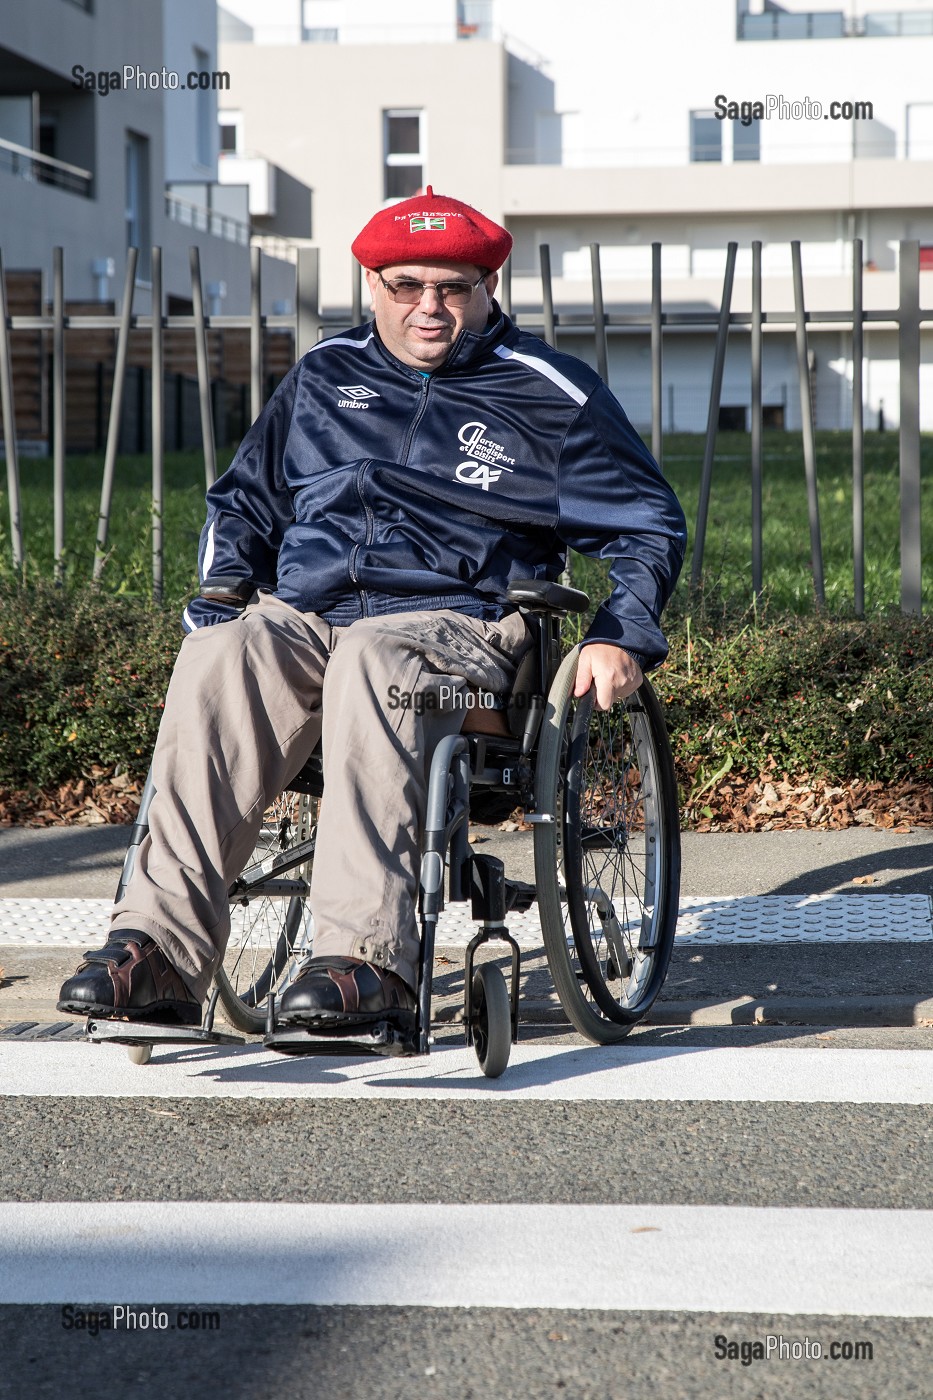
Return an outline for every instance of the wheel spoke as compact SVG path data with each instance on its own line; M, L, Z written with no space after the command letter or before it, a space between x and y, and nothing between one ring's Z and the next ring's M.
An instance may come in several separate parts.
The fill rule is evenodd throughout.
M255 848L243 869L257 874L239 885L231 903L231 934L222 968L215 975L227 1014L243 1029L260 1030L265 1018L264 1006L270 991L280 992L292 977L296 957L306 951L310 936L305 894L272 892L269 879L258 875L261 866L269 873L273 859L277 861L304 842L313 853L313 831L317 813L317 800L291 791L281 794L265 813ZM307 884L311 861L296 849L296 863L284 861L271 878Z

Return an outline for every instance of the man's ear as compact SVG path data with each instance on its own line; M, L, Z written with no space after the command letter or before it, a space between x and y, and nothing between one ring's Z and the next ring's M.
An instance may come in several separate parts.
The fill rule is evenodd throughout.
M376 288L379 283L379 278L377 272L369 269L365 269L365 274L366 280L370 293L370 310L375 313L375 302Z
M498 285L499 279L498 271L494 271L487 274L485 281L486 288L489 296L492 297L494 294Z

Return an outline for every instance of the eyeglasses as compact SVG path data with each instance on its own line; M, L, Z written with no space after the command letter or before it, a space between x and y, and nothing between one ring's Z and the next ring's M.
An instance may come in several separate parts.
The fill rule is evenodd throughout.
M378 272L380 281L393 301L408 305L417 305L421 300L426 289L433 288L436 292L439 299L446 305L454 307L466 306L471 301L474 291L489 274L485 273L473 284L460 280L425 283L416 280L404 278L387 280Z

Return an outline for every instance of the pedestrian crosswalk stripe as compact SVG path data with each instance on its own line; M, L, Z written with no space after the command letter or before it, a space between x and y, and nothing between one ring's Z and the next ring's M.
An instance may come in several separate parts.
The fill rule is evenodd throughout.
M472 1048L439 1048L426 1058L396 1059L279 1056L254 1043L241 1050L216 1047L156 1048L148 1067L132 1066L121 1046L65 1042L0 1042L0 1096L54 1096L119 1098L418 1099L529 1101L660 1101L933 1104L933 1055L930 1051L758 1046L707 1048L692 1046L643 1046L635 1042L609 1047L534 1044L513 1046L509 1068L500 1080L484 1079Z
M303 1304L377 1306L607 1309L919 1317L933 1317L933 1210L623 1205L420 1205L110 1201L89 1203L9 1203L0 1205L0 1304Z

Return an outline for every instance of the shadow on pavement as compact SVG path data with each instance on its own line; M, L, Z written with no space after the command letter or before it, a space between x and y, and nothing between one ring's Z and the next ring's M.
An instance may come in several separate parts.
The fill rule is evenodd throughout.
M854 857L813 868L806 873L774 885L768 892L774 894L820 893L848 883L851 887L846 893L915 893L929 895L933 892L933 837L923 842L899 847L892 845L878 851L862 853ZM884 873L889 875L882 886L850 884L854 878ZM900 872L895 880L890 880L890 871Z

